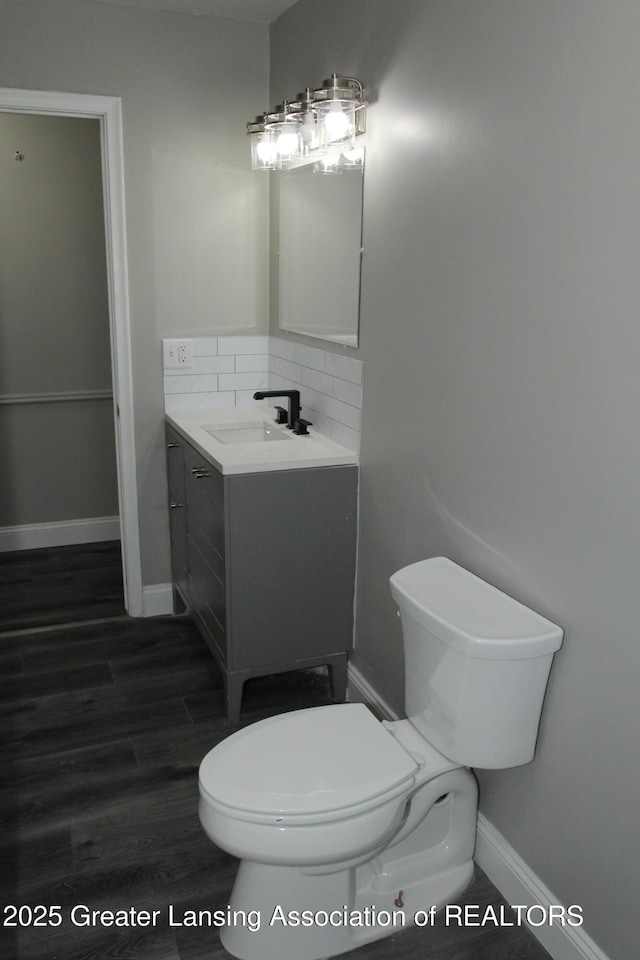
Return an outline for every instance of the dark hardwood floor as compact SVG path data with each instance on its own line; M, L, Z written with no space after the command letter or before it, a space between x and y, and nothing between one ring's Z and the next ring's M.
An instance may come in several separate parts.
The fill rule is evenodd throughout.
M4 631L30 628L125 615L119 541L110 541L105 543L86 544L60 548L33 550L0 554L0 628Z
M214 847L201 830L197 813L197 770L204 753L233 730L223 719L221 675L188 617L132 620L124 615L117 543L0 555L1 822L2 960L222 960L229 956L220 945L217 931L208 927L170 927L167 921L170 904L179 918L188 910L225 908L237 861ZM351 960L473 960L543 960L548 956L527 930L520 927L437 926L407 930L347 954ZM304 672L254 680L247 683L241 725L277 712L329 702L328 681L322 672ZM503 904L502 898L479 869L461 902L480 906ZM143 911L158 911L156 925L106 926L107 911L132 910L140 921ZM100 920L87 918L88 911L101 911Z

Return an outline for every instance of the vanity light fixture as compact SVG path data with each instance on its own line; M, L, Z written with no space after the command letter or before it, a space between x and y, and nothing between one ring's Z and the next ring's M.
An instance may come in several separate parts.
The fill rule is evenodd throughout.
M291 101L285 101L270 112L262 114L246 125L251 144L252 170L287 169L311 162L315 162L314 171L330 172L362 166L364 154L362 147L356 147L356 141L366 132L366 91L358 79L333 74L317 89L308 88Z

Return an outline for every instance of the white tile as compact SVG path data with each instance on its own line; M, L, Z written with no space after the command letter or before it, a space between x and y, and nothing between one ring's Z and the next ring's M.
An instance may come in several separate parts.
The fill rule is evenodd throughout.
M255 336L228 336L191 338L193 363L191 368L164 371L165 407L168 411L199 407L226 408L241 405L270 408L275 401L253 401L253 393L259 389L300 389L304 417L313 421L313 429L356 451L360 448L363 366L361 361L278 337Z
M274 375L286 378L292 381L300 383L301 369L299 365L286 359L271 355L269 368L270 372Z
M165 395L169 394L182 393L189 389L189 386L192 379L184 376L176 377L167 376L166 370L163 379Z
M311 421L312 425L312 430L330 438L332 437L333 420L324 416L316 409L310 406L304 406L303 418Z
M335 377L333 379L332 396L337 399L345 402L362 409L362 400L363 394L362 385Z
M325 395L306 387L302 387L301 392L301 406L307 409L311 408L322 413L323 407L323 402L327 399Z
M344 446L348 449L356 453L360 453L361 433L346 426L336 421L332 421L332 429L331 438Z
M332 395L334 382L334 378L318 370L307 367L301 367L301 383L305 386L330 396Z
M256 401L253 397L253 390L244 391L240 390L235 391L236 405L239 406L254 406L259 409L267 406L267 401Z
M363 379L363 362L349 357L345 357L341 355L326 352L325 357L325 372L354 383L361 384Z
M268 355L266 354L242 355L236 355L235 360L235 364L236 372L256 372L254 371L267 372L269 369Z
M308 347L302 344L296 343L294 347L294 358L296 362L304 366L321 371L325 371L325 357L326 351L315 348Z
M180 378L188 376L233 372L235 371L235 361L233 356L203 356L199 357L193 357L192 366L188 368L172 368L164 371L165 377L178 377Z
M219 377L219 388L221 391L228 390L242 390L240 391L268 389L268 376L266 372L222 374Z
M192 393L217 392L218 388L218 376L214 374L209 375L197 375L178 377L164 377L164 394Z
M271 375L269 378L269 390L286 390L299 389L300 385L296 382L280 376Z
M173 394L165 396L165 411L170 412L176 410L185 410L201 408L208 408L217 409L229 407L233 407L235 403L235 394L231 392L229 393L178 394Z
M192 339L192 357L215 356L218 354L218 337L201 337Z
M268 336L250 336L244 337L236 336L218 337L218 352L220 355L253 354L264 354L268 353Z
M276 337L269 337L269 351L270 355L279 357L286 360L293 361L294 359L295 342Z
M361 412L357 408L334 399L320 394L316 394L316 399L317 409L323 414L356 431L360 430L361 426Z

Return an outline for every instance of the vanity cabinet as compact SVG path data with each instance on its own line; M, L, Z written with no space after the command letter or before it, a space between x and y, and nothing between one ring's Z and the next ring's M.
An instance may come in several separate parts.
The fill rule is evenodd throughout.
M332 696L339 701L345 699L347 660L352 644L355 571L358 467L354 465L313 467L224 475L180 434L167 425L167 460L174 591L192 616L223 673L227 720L235 723L239 719L244 681L252 677L321 665L329 666Z

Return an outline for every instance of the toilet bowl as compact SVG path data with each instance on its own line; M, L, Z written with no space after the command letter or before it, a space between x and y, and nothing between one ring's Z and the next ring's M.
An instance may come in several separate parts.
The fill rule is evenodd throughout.
M241 861L229 904L229 916L239 918L220 931L225 950L242 960L320 960L409 927L421 911L438 908L458 896L472 877L478 791L470 765L511 766L531 760L546 682L553 654L562 641L562 630L443 557L406 567L391 579L392 594L400 610L405 647L407 720L378 721L364 704L350 703L296 711L258 722L230 736L207 754L200 767L200 821L209 839ZM242 921L253 910L260 919L258 931Z
M262 921L259 935L240 924L222 929L221 942L232 955L250 960L270 960L287 956L297 960L326 957L389 933L386 912L396 913L395 929L410 924L416 910L452 899L467 885L472 873L476 812L476 782L471 774L439 753L420 737L408 721L379 722L364 705L353 703L300 710L265 720L239 731L210 752L201 763L199 816L205 832L216 845L242 860L230 902L231 914L242 917L257 909ZM361 926L324 924L324 916L305 927L286 926L279 916L342 912L346 906L357 923L367 921L372 910L385 922ZM437 811L432 823L426 815L433 806ZM423 839L413 836L421 823ZM416 856L416 845L423 846L422 856Z
M406 752L362 704L345 704L298 711L261 721L227 739L205 757L200 768L201 818L204 829L213 841L237 857L267 864L317 866L351 860L386 842L397 827L403 797L414 783L418 762Z

